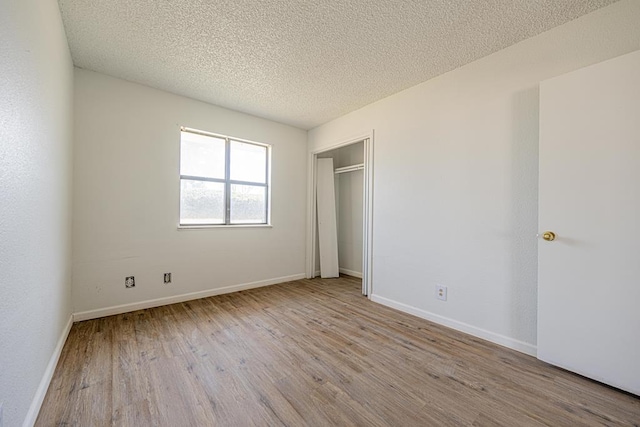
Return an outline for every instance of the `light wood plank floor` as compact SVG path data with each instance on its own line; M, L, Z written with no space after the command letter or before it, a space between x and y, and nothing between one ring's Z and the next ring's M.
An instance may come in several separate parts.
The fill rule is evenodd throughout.
M329 280L304 280L99 319L74 324L37 420L37 426L246 426L259 425L317 426L338 425L389 426L563 426L639 425L640 421L640 399L541 362L536 359L371 302L359 294L360 280L346 277Z

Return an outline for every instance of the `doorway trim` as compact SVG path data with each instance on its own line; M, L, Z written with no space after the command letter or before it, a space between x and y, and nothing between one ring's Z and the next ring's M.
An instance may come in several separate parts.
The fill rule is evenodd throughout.
M372 242L373 222L373 160L374 130L346 139L336 143L310 152L308 168L309 173L308 186L308 215L306 256L307 254L306 278L310 279L316 277L315 261L316 257L317 207L316 191L317 177L316 161L319 154L364 141L363 213L363 237L362 248L363 252L362 267L362 292L370 299L373 292L372 272L373 268L372 262L373 248Z

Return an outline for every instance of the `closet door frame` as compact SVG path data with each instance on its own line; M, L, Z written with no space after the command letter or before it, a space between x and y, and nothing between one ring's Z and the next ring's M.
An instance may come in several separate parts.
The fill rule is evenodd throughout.
M317 237L317 195L316 191L317 185L317 159L319 154L364 141L363 214L363 235L362 250L363 254L362 265L362 293L370 299L373 292L373 286L372 273L373 269L372 260L372 239L373 223L372 219L373 207L373 157L374 131L372 131L353 137L344 139L338 142L314 151L310 152L308 169L309 173L307 238L307 257L306 278L315 278L317 274L315 266Z

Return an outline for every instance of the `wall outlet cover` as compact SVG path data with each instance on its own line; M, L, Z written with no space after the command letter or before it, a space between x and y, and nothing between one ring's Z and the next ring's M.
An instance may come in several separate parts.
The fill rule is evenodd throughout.
M125 287L127 288L131 288L135 287L135 277L133 276L129 276L125 278Z
M435 289L436 291L436 298L440 300L446 301L447 299L447 287L443 285L437 284L436 285Z
M171 283L171 273L164 273L164 283L167 284Z

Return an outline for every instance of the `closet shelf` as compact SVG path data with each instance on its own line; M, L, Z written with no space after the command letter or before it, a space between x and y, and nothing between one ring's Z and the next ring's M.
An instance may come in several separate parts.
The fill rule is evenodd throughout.
M364 163L359 163L361 164L357 164L338 168L335 169L335 174L338 174L351 172L364 169Z

